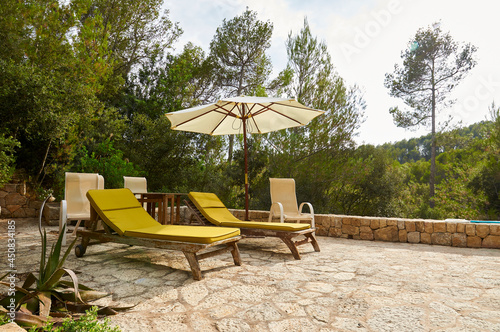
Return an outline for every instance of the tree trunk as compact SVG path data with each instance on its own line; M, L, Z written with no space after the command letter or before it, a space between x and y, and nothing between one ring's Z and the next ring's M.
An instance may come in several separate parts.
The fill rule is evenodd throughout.
M429 204L431 208L434 208L435 204L434 198L435 192L435 184L436 162L436 141L434 128L432 132L431 145L431 161L430 182L430 197Z
M233 155L234 137L234 135L230 135L229 137L228 152L228 165L230 165L232 161Z
M50 149L52 142L52 138L51 138L48 144L45 154L44 159L43 159L41 167L35 179L35 183L40 184L39 181L40 177L42 174L43 173Z
M435 92L434 85L433 83L432 96L432 113L431 117L432 121L431 138L431 159L430 182L430 195L429 206L434 209L435 203L434 199L435 191L435 184L436 162L436 139L435 116L435 110L436 106L435 101Z

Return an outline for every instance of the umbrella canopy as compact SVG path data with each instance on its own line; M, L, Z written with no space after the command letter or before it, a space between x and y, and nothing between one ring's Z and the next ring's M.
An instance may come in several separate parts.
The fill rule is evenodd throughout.
M172 125L172 129L213 135L244 134L245 178L245 202L246 218L248 221L248 173L246 133L265 133L278 130L306 125L314 118L325 112L304 106L293 99L283 98L251 97L239 97L223 99L213 104L204 105L166 114Z

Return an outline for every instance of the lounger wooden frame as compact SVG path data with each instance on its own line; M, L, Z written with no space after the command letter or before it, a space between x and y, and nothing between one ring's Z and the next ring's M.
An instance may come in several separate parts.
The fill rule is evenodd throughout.
M200 260L228 252L230 251L235 265L241 266L241 258L237 243L243 236L237 236L208 244L163 240L148 238L142 238L121 236L117 234L103 222L99 223L100 219L98 214L95 209L91 206L91 219L85 222L85 230L77 230L77 237L82 237L81 244L75 247L75 253L77 257L82 257L85 253L91 239L96 239L101 243L110 242L156 248L162 249L182 251L189 263L194 280L202 280L201 270L199 263ZM200 253L200 252L221 245L225 245L225 247ZM97 230L98 224L102 224L103 230Z
M298 246L310 243L316 252L320 252L320 248L315 235L315 228L311 228L298 231L282 231L259 228L249 228L239 227L241 234L247 237L276 237L281 239L287 246L296 260L300 260L301 258L298 250ZM194 204L194 203L188 200L184 200L185 204L191 212L196 221L196 224L201 225L214 225L208 220L207 220ZM295 242L293 239L299 236L304 236L305 238Z

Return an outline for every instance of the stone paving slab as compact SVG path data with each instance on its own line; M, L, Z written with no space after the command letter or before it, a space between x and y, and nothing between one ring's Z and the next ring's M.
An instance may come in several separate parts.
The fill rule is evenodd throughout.
M187 262L182 253L116 244L100 244L89 247L84 257L69 256L66 267L79 271L80 282L98 290L112 292L111 296L101 300L100 304L135 305L133 309L112 317L111 321L125 331L367 331L500 331L500 250L444 247L419 244L377 242L318 237L321 253L315 253L311 246L301 246L302 261L294 260L287 247L277 239L245 239L240 242L243 266L234 266L230 253L201 261L203 281L193 281ZM17 219L16 223L17 265L19 273L37 270L40 251L38 227L36 219ZM0 220L0 269L5 270L7 220ZM49 239L55 242L57 227L48 226Z

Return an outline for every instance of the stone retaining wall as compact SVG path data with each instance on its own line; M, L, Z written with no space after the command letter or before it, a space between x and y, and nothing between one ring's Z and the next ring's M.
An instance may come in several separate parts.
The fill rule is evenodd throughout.
M37 201L32 199L25 181L17 181L19 182L7 184L2 188L0 188L0 218L32 218L37 216L43 202Z
M317 214L315 218L317 235L362 240L415 243L474 248L493 248L500 249L500 224L480 224L456 221L424 220L392 218L369 217ZM26 184L22 182L15 184L9 184L0 189L0 200L1 218L29 218L38 216L41 202L30 199L26 192ZM58 224L59 212L59 202L47 204L44 213L44 219L47 224ZM261 211L251 210L249 214L249 219L257 221L268 221L269 211ZM186 207L181 207L181 223L187 223L190 217ZM245 210L238 210L230 209L237 218L244 219Z
M317 230L316 235L362 240L430 244L459 247L482 248L493 248L500 249L500 224L472 223L465 221L448 221L369 217L334 215L319 215L314 216ZM269 211L249 211L249 218L253 220L268 221ZM233 214L240 219L244 218L244 210L232 210Z

